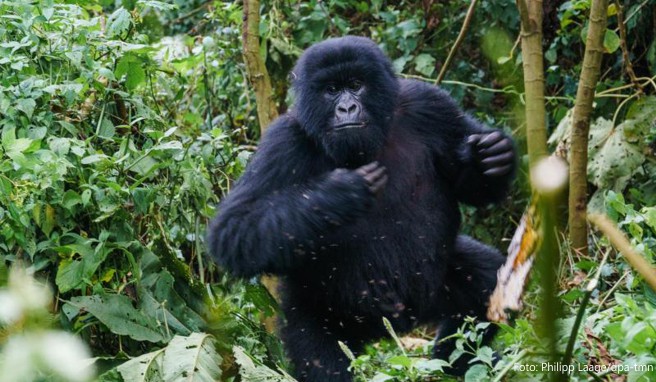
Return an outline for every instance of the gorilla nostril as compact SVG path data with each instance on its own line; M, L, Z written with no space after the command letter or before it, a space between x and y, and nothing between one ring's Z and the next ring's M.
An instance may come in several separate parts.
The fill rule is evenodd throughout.
M350 105L348 109L348 114L350 114L356 112L357 108L357 105L354 103Z

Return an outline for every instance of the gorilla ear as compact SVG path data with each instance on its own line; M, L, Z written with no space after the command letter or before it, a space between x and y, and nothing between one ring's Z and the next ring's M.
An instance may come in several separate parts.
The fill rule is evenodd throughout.
M297 74L293 71L291 71L288 76L288 80L291 82L293 82L298 78Z

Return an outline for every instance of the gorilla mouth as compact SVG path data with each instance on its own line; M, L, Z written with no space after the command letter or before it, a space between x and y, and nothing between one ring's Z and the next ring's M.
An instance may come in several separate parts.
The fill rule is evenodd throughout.
M345 123L337 125L334 127L333 131L338 131L352 129L359 128L363 128L367 125L366 124L365 122L360 122L356 123Z

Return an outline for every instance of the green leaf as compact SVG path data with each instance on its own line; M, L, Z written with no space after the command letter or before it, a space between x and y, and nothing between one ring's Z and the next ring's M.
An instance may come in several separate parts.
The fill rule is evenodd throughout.
M132 171L142 176L144 176L148 174L158 165L158 161L153 158L149 156L138 158L131 164L129 166L130 171Z
M66 138L52 137L48 142L49 149L59 155L63 156L69 153L70 148L71 144L70 143L70 139Z
M149 7L160 10L165 11L169 11L177 9L179 7L175 4L170 4L163 2L159 1L145 0L138 0L137 4L145 7Z
M487 346L483 346L476 350L476 358L486 364L491 365L493 360L494 353L492 349Z
M393 381L395 378L387 374L380 372L378 372L371 380L371 382L382 382Z
M100 321L112 332L116 334L128 336L137 341L147 341L155 343L165 342L166 338L163 333L163 326L152 317L147 316L139 309L133 307L132 300L125 295L107 294L105 295L98 295L74 297L65 305L70 305L67 309L67 316L75 316L72 307L76 308L79 311L85 311L96 317Z
M627 122L623 123L613 128L612 122L599 117L590 127L588 174L589 181L599 188L610 189L621 192L631 177L640 167L645 160L645 156L639 147L627 142L624 132Z
M124 381L137 382L158 382L164 380L162 373L163 367L163 355L166 348L144 354L138 357L132 359L118 366L116 369L120 374Z
M28 118L31 118L33 114L36 104L35 100L30 98L26 98L22 99L18 99L16 102L17 102L16 108L21 111L22 111L26 114Z
M144 64L141 59L131 54L129 54L122 57L119 61L116 68L115 73L116 78L120 78L125 75L126 77L126 86L128 90L132 90L145 81L146 77L146 73L144 69Z
M628 141L639 143L650 135L652 129L656 129L656 96L644 96L632 103L628 110L623 123L626 137Z
M401 355L397 356L394 356L389 358L387 361L388 364L391 365L401 366L405 368L409 368L411 365L411 359L406 356Z
M107 155L103 154L95 154L84 157L81 161L82 164L90 164L105 160L109 158Z
M108 119L107 118L103 118L98 129L98 136L103 137L101 138L112 139L115 133L115 127L113 123Z
M75 205L82 204L82 199L80 195L76 192L72 190L67 190L64 194L62 198L61 205L68 210L71 210Z
M91 246L90 241L80 238L77 243L56 247L53 250L66 256L59 264L55 281L61 293L69 291L82 285L91 278L99 266L106 258L108 251L102 246L95 251Z
M428 54L422 53L417 56L414 61L415 63L415 70L424 75L428 77L432 75L435 69L435 58Z
M11 127L3 130L2 135L2 145L5 151L9 157L13 158L18 155L22 153L29 148L33 141L27 138L16 138L15 128Z
M187 337L177 336L173 338L167 347L163 359L163 381L210 382L218 381L222 373L220 367L222 357L216 352L216 342L213 336L203 333L193 333Z
M179 150L183 149L183 144L179 141L167 141L169 142L162 143L157 145L152 148L152 150Z
M244 297L245 301L251 302L258 311L263 313L265 317L272 317L276 312L277 303L266 288L261 283L254 284L248 283L245 288Z
M464 378L465 382L482 382L489 381L489 377L488 375L486 366L480 364L476 364L471 367L467 371Z
M442 372L444 367L449 365L449 363L443 360L439 359L435 359L425 360L423 359L418 361L415 365L417 369L426 373Z
M174 286L175 280L171 274L166 270L161 270L143 280L144 286L148 286L151 289L140 288L139 292L142 310L149 315L156 318L161 322L167 322L168 325L175 333L187 335L195 331L199 331L205 323L202 317L189 306L189 302L179 295Z
M246 354L245 350L238 346L234 346L233 349L236 363L239 364L240 368L239 372L243 381L254 382L295 382L295 379L287 375L281 374L261 364L256 364L254 360Z
M411 57L407 56L401 56L399 57L393 61L393 65L395 72L399 73L403 72L404 68L408 61L410 61Z
M125 8L121 7L116 10L110 16L107 21L107 29L106 29L108 37L120 37L123 33L127 32L132 22L132 19L130 14Z
M603 45L606 52L607 53L612 53L616 51L620 46L620 39L618 35L612 30L608 29L606 29L604 37Z
M41 229L45 235L49 237L56 224L55 219L55 209L49 204L45 204L43 208L44 212L41 219L37 220L37 224ZM35 207L40 208L41 207Z

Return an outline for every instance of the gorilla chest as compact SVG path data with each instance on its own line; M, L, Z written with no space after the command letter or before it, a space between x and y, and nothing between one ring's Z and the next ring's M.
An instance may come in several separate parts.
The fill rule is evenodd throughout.
M388 168L389 180L368 214L324 236L318 263L306 275L325 296L324 301L340 306L344 312L359 312L363 309L373 315L417 309L415 301L420 301L436 291L443 276L445 259L455 237L460 219L457 204L445 189L448 185L440 179L426 158L419 157L412 161L395 161L379 159Z

